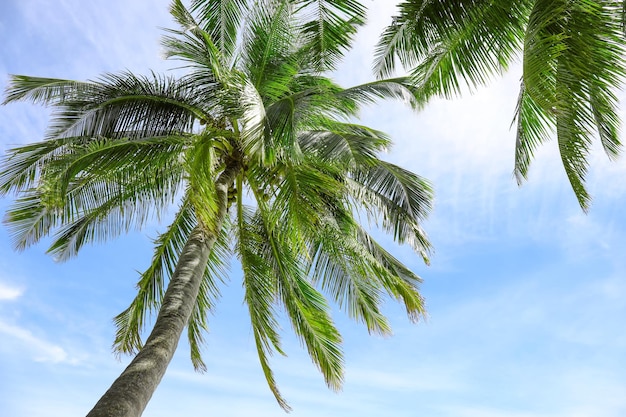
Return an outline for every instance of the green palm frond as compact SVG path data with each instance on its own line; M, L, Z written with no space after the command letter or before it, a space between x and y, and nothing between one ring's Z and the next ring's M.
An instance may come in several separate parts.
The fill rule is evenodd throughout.
M297 9L296 14L302 21L300 29L303 40L303 48L309 61L309 65L317 71L326 71L335 69L339 61L348 50L359 27L365 23L366 8L361 2L349 0L337 0L333 1L321 0L292 0Z
M592 85L589 92L590 104L602 146L607 156L613 160L617 159L620 153L622 143L619 138L619 132L620 122L619 117L616 111L618 100L614 93L596 85Z
M241 24L242 20L247 13L249 8L249 2L245 0L193 0L191 3L190 11L198 15L198 19L201 28L209 34L212 41L223 56L232 59L237 46L237 34Z
M608 0L528 0L513 2L502 0L470 0L459 2L449 2L425 0L403 0L391 25L385 29L376 50L375 71L380 78L393 72L397 60L411 72L417 96L423 101L435 96L452 97L460 92L464 84L473 87L483 84L496 74L504 70L519 52L523 52L523 77L516 117L518 126L516 149L515 175L519 184L525 178L535 149L556 132L561 159L569 180L583 210L588 209L590 199L585 186L589 150L594 137L598 137L609 158L615 159L621 150L616 93L623 83L626 67L623 59L625 42L623 2Z
M64 194L70 185L76 182L80 184L99 179L113 181L123 185L126 181L134 181L133 174L141 175L147 170L155 170L155 165L174 169L174 165L179 165L178 159L191 141L187 136L169 136L167 137L153 137L135 140L98 138L94 138L83 146L74 146L62 155L58 155L56 159L49 162L49 166L54 168L54 180L60 194ZM172 176L180 182L180 176L176 177L177 171L173 169Z
M368 255L363 259L368 259L374 267L375 274L378 278L381 285L387 292L391 296L397 299L405 308L409 319L415 322L426 315L426 311L423 298L419 292L419 285L422 281L421 278L414 273L400 261L388 252L369 235L362 227L355 225L357 229L356 237L359 242L363 247Z
M313 235L310 271L315 282L319 282L324 290L330 293L340 307L346 310L350 316L366 324L369 331L385 335L391 333L391 327L380 311L384 290L404 305L411 320L417 320L425 314L423 300L417 289L422 280L398 260L386 251L355 221L350 210L335 203L329 217L325 219L324 226Z
M320 120L333 119L338 116L347 117L354 115L357 107L352 102L337 95L342 89L327 78L319 76L298 74L290 80L288 87L290 92L274 100L271 104L266 106L267 124L274 140L275 146L295 160L302 157L297 145L296 133L304 128L313 128Z
M6 94L3 104L19 101L27 101L47 105L55 105L63 102L67 100L75 100L95 93L97 89L95 83L69 80L37 77L26 76L22 75L11 75L6 90Z
M445 10L455 19L450 29L444 29L439 26L431 30L443 30L443 39L433 40L426 55L416 68L411 73L424 96L429 97L437 95L449 98L459 94L462 84L459 79L471 87L482 85L491 79L494 74L498 74L507 68L521 46L524 33L524 27L527 21L529 1L512 2L501 0L496 2L479 0L469 7L463 6L457 8L455 2L446 2L452 5L451 10ZM446 24L444 20L437 22L437 25Z
M331 166L317 162L312 163L288 165L281 168L278 175L279 180L275 183L276 191L271 202L271 210L267 210L268 222L273 222L289 224L293 231L292 236L294 240L294 251L306 251L303 245L303 234L320 226L321 222L320 217L324 216L331 204L345 204L345 186L343 181L338 175L340 171ZM297 249L295 245L301 245Z
M108 199L90 210L78 214L71 220L65 222L54 235L54 239L47 252L53 255L56 260L62 261L76 255L85 243L102 242L118 236L131 230L140 229L146 222L151 217L163 207L156 206L151 207L152 201L142 201L135 195L149 191L149 186L140 187L138 183L138 188L127 187L123 190L107 190L106 193L110 195Z
M311 358L323 375L328 387L335 390L340 389L343 379L343 354L341 350L341 336L333 323L329 313L329 308L324 298L306 279L306 275L297 250L298 244L294 239L289 224L274 225L268 224L272 217L260 210L263 237L265 241L262 254L268 260L272 273L276 276L278 297L284 306L293 328L296 334L306 348Z
M419 38L412 29L414 29L413 20L406 18L394 17L393 23L385 28L378 41L374 54L373 70L378 78L390 77L394 73L396 66L396 58L401 57L403 64L409 66L415 65L419 62L415 52L415 45Z
M373 165L377 163L379 153L388 149L391 144L390 138L383 132L356 124L325 121L326 129L305 131L300 134L298 139L299 145L303 153L309 155L314 155L323 161L327 161L334 164L339 163L350 168L353 164L362 165Z
M54 159L56 155L66 152L73 147L78 146L84 146L89 139L81 137L70 137L43 141L21 146L7 150L0 160L2 167L0 174L0 193L5 194L12 192L18 193L29 190L34 187L47 163Z
M383 32L375 54L375 71L379 77L390 76L395 66L396 56L406 69L415 68L413 72L416 82L425 96L440 95L448 97L458 93L460 86L459 77L472 86L484 84L492 74L497 73L506 68L521 45L531 0L520 1L512 3L505 0L471 0L460 2L445 2L426 0L411 0L402 2L399 6L399 11L392 24Z
M347 88L337 94L341 98L350 100L354 102L355 108L362 105L374 103L376 100L385 99L393 99L398 100L414 108L424 104L427 97L421 97L422 91L415 86L414 80L409 77L397 77L395 78L383 79Z
M195 138L194 145L188 150L185 163L188 174L188 180L190 189L189 196L190 202L193 206L197 217L201 224L211 230L213 229L218 207L215 185L215 179L219 170L218 162L215 156L215 150L211 137L207 135L201 135Z
M17 248L23 248L36 242L51 231L52 227L63 224L49 250L60 260L74 255L85 242L90 240L101 241L143 224L151 215L171 203L182 180L182 172L176 161L186 142L186 138L170 138L158 141L153 138L149 140L130 142L126 141L92 142L82 146L75 146L65 153L60 153L46 163L45 168L36 171L38 187L26 192L7 213L7 220Z
M188 131L194 118L204 118L207 114L199 104L192 86L183 79L179 81L170 77L150 76L138 76L127 72L118 74L105 74L98 80L85 83L24 76L13 76L8 83L6 101L27 100L42 102L55 108L47 137L53 139L64 137L82 136L86 137L99 136L115 138L127 137L162 136Z
M524 84L525 92L555 126L560 154L567 176L583 210L588 209L590 199L584 183L588 165L587 159L593 135L597 132L609 157L614 158L619 150L617 103L614 89L622 83L626 70L623 60L624 48L619 16L610 7L608 2L593 1L577 2L537 0L529 19L524 51ZM525 168L527 160L517 160L521 173ZM537 118L528 120L538 122Z
M239 87L239 100L241 108L241 114L239 119L240 139L242 150L245 154L270 164L275 160L275 151L272 146L273 142L270 128L267 122L266 109L261 96L249 80L243 78Z
M276 277L266 258L262 254L265 243L262 237L259 218L254 216L254 211L244 206L238 198L237 213L237 243L236 250L243 269L243 284L245 291L244 299L248 308L258 356L268 385L280 406L286 410L290 408L278 389L273 372L269 365L269 357L275 352L285 355L280 346L279 328L275 306L277 294L276 283ZM240 191L242 182L238 181L237 187Z
M526 91L524 84L522 82L516 110L517 130L515 153L515 167L514 172L518 185L527 178L529 166L535 151L537 147L549 137L549 128L554 127L554 117L535 102L531 96Z
M278 138L280 148L295 158L300 157L299 149L294 147L297 141L293 138L294 132L303 128L314 129L324 128L326 124L337 126L336 117L349 117L356 116L361 105L372 103L378 99L399 99L413 106L419 105L419 99L415 96L411 82L409 78L400 78L377 81L349 88L343 89L326 78L306 76L294 80L294 92L273 102L266 110L267 123L273 137Z
M297 119L297 103L294 102L294 97L290 96L273 103L266 108L266 117L267 129L269 130L271 141L265 146L270 146L274 149L274 153L286 154L290 158L295 160L301 157L296 138L297 126L296 127Z
M285 94L287 87L298 70L293 53L294 47L293 26L291 8L287 1L276 1L263 4L258 4L251 10L242 41L242 57L239 64L246 75L265 103L273 101Z
M353 172L350 183L352 194L357 202L362 205L369 215L374 219L382 218L382 228L391 233L398 243L408 243L427 263L431 246L421 226L421 221L425 219L432 207L433 192L429 183L422 178L408 171L387 162L380 161L377 166L364 169L357 169Z
M127 137L131 139L149 136L166 136L189 131L195 118L204 118L205 112L197 106L192 95L192 86L170 78L154 76L150 77L136 76L126 72L121 74L108 74L102 77L97 90L93 95L78 98L74 100L66 100L60 103L58 111L54 113L48 137L53 138L68 136L102 137L117 138Z
M351 215L344 211L335 211L333 221L326 221L324 226L316 233L311 249L309 272L314 283L319 284L322 290L330 294L341 309L346 310L350 317L365 324L369 332L385 335L391 334L391 328L385 316L381 313L382 293L371 267L368 262L362 247L356 240L352 228L345 228L347 222L343 221L337 222L337 217L342 216L350 219Z
M57 226L61 220L55 211L49 208L49 204L45 204L45 198L41 192L34 191L27 193L23 193L20 197L15 200L10 209L5 215L4 221L7 225L9 235L12 239L12 246L18 250L23 250L32 245L38 243L41 239L49 234L53 228Z
M279 276L279 292L287 313L295 332L299 337L302 343L307 349L309 355L324 377L326 383L329 388L337 391L341 388L344 376L343 355L341 347L342 339L330 316L329 309L325 299L305 278L303 270L296 274ZM277 251L277 254L284 255L284 251ZM281 259L281 265L285 265L284 259Z
M266 273L274 277L271 282L275 282L273 295L284 307L296 333L323 375L329 387L336 389L340 387L343 376L342 354L340 348L341 339L328 313L328 307L323 297L306 280L306 264L301 262L308 257L308 249L301 233L314 227L311 223L318 216L310 212L310 218L294 212L290 204L296 204L302 211L306 206L305 202L287 195L295 193L304 197L308 193L301 188L306 184L312 185L321 185L319 178L303 178L298 176L296 172L281 172L279 178L285 175L289 178L282 184L276 186L279 194L268 200L264 197L255 176L249 176L248 182L258 204L256 212L253 216L258 243L252 247L257 251L257 259L263 259ZM283 187L291 189L281 195Z
M186 62L190 67L204 75L204 83L193 83L197 86L212 87L218 82L224 82L229 67L228 58L224 53L215 43L210 33L202 28L202 24L196 21L190 12L185 7L180 0L174 0L170 8L171 12L181 27L181 30L167 29L168 35L162 38L161 43L165 49L166 58L177 58Z

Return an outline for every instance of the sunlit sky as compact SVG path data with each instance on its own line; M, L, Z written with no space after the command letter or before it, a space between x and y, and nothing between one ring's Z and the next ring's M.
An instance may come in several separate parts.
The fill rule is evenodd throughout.
M386 308L395 332L391 338L371 337L339 311L333 313L345 339L346 379L342 392L330 392L285 322L284 343L288 358L272 358L278 382L296 417L417 416L440 417L621 417L626 415L626 221L626 166L624 158L612 163L597 148L592 152L588 185L594 201L589 215L582 213L565 179L554 141L545 144L531 167L530 180L520 188L512 177L515 134L510 130L520 74L518 64L510 72L456 101L435 100L418 114L397 103L383 102L363 110L361 122L389 133L396 143L385 158L432 180L436 191L436 206L425 227L436 249L428 268L409 249L386 242L393 252L423 277L422 292L427 301L429 319L416 325L409 323L398 306L390 302ZM0 416L63 417L85 415L130 360L125 356L119 360L110 352L114 334L112 318L130 303L138 276L151 259L151 239L164 227L156 222L149 228L103 244L86 247L78 257L60 265L45 254L45 242L20 253L14 251L5 225L0 228ZM0 88L5 88L8 73L86 80L108 71L163 72L177 64L162 60L159 43L160 27L172 27L167 0L3 0L0 4ZM209 415L228 417L284 415L265 384L256 356L251 330L242 303L240 272L233 262L231 280L213 317L204 355L209 371L194 374L184 342L143 416ZM370 1L369 25L360 32L356 48L337 72L336 80L345 86L373 80L370 70L375 39L393 11L393 2ZM0 148L41 140L48 118L46 109L23 103L0 107ZM0 201L2 213L11 202L7 197Z

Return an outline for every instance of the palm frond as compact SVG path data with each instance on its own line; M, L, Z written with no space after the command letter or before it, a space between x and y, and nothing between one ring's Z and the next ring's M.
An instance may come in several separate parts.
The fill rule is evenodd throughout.
M356 236L358 241L365 249L368 256L364 257L370 261L374 267L374 271L381 285L389 294L403 304L410 320L415 322L426 315L426 311L423 298L419 292L418 288L422 280L406 266L383 248L361 227L356 225L357 231Z
M245 291L244 299L248 308L258 356L268 385L280 406L286 410L290 410L290 408L278 389L273 372L269 364L269 357L275 352L285 355L280 346L279 326L276 317L275 304L277 294L276 283L276 278L267 260L262 254L265 243L262 238L259 218L254 216L254 211L244 206L240 198L237 200L237 243L236 250L243 269L243 284ZM241 179L236 189L241 190Z
M351 46L354 36L361 25L365 23L366 8L361 2L350 0L337 0L333 1L321 0L291 0L297 7L296 15L302 20L300 29L303 46L301 50L305 51L309 61L307 64L317 71L327 71L335 69L339 61Z
M204 83L197 83L193 85L204 87L208 86L215 87L216 83L223 82L229 69L228 52L221 50L209 32L202 28L202 23L196 21L190 11L186 9L180 0L174 0L170 8L172 14L181 27L181 30L166 29L166 32L170 34L163 37L161 43L165 50L165 57L170 58L174 57L184 61L197 72L201 72L205 77Z
M224 57L232 58L237 46L237 34L243 18L247 14L249 7L249 3L245 0L193 0L191 3L190 11L197 14L200 27L209 34L212 41Z
M549 138L549 128L554 126L555 122L553 113L546 113L542 107L538 105L528 93L522 80L516 111L517 131L515 153L515 163L514 174L519 185L527 178L529 166L537 147Z
M368 262L362 247L355 239L352 230L346 230L337 223L327 221L315 236L311 248L309 271L313 283L320 285L321 289L332 297L341 309L346 310L350 317L365 324L369 332L385 335L391 334L391 326L381 311L382 295L379 284ZM342 226L346 224L342 221Z
M85 97L72 101L66 101L53 116L49 137L74 136L101 136L113 138L127 137L132 139L149 136L166 136L190 131L195 118L205 118L206 112L197 104L192 85L170 78L155 76L150 77L138 76L128 73L121 74L107 74L101 78L98 95L94 97Z
M242 58L239 63L244 72L265 103L271 102L283 96L286 92L291 80L298 71L297 63L293 54L295 38L290 2L282 1L259 3L251 10L242 41Z
M6 194L12 192L19 193L30 189L36 186L36 183L47 163L54 159L56 155L67 152L71 152L71 148L77 146L84 146L90 139L81 137L69 137L67 138L53 139L34 143L10 149L1 157L0 164L3 168L0 174L0 194Z
M483 85L492 75L505 69L520 48L527 19L530 0L512 3L508 1L473 0L461 2L444 2L425 0L403 1L399 6L399 14L395 16L392 24L384 31L376 50L375 69L379 77L388 76L394 70L396 56L406 69L415 68L411 73L425 98L438 95L449 97L459 93L461 85L459 78L471 86Z
M378 162L378 153L385 150L391 145L390 138L383 132L356 124L325 121L327 122L321 125L327 129L305 131L299 134L298 142L303 154L314 155L323 161L327 161L334 164L339 163L350 168L353 164L362 165L372 165Z
M188 174L188 178L190 190L189 194L190 202L194 207L198 220L211 231L214 227L218 207L215 186L215 181L219 167L215 155L215 150L211 136L207 135L199 135L196 139L194 144L188 151L186 157L186 170Z
M262 98L256 89L248 79L242 79L238 97L241 108L240 123L240 136L241 146L244 153L254 158L263 160L267 163L272 163L276 157L272 143L271 131L267 122L266 110Z
M30 101L34 103L49 105L56 105L64 102L78 99L93 94L97 91L97 87L94 83L60 79L36 77L20 75L10 75L8 83L5 91L6 95L2 104L6 104L18 101Z
M588 155L594 131L599 132L600 139L609 157L614 158L619 150L617 103L614 91L620 86L626 73L626 67L623 62L624 46L619 15L610 3L598 1L579 2L537 0L529 19L524 52L524 85L526 92L544 113L555 121L559 149L566 174L583 210L588 210L590 198L585 186L585 178L588 166Z
M347 88L337 94L340 97L353 101L356 108L361 105L374 103L377 99L395 99L407 104L413 108L424 105L426 97L421 96L422 90L416 86L414 80L409 77L396 77L398 78L383 79Z
M428 264L428 258L431 246L420 224L426 218L432 207L433 193L430 184L422 178L408 171L387 162L380 161L377 166L364 169L356 169L352 174L350 184L352 188L352 193L357 203L361 204L370 216L374 219L382 218L382 227L393 235L394 240L400 243L408 243Z
M17 200L16 205L8 211L6 220L18 247L24 248L51 232L53 226L63 224L50 248L50 252L63 259L75 254L82 245L91 238L97 241L107 239L133 227L139 227L152 213L171 203L182 180L182 172L177 160L186 142L186 138L165 138L161 141L153 139L130 142L126 141L92 142L82 146L74 146L70 152L60 153L46 163L45 168L37 171L36 188L23 192L24 197Z
M299 242L298 236L289 222L289 218L284 219L278 224L274 224L275 215L271 214L272 207L261 205L257 208L260 221L260 228L259 232L264 243L261 249L261 255L267 262L276 278L277 296L284 306L296 334L306 348L311 358L323 375L327 385L332 389L338 390L343 380L343 355L341 349L341 336L330 318L328 306L324 298L306 279L306 266L300 259L307 256L306 246Z
M282 165L277 174L278 179L274 181L276 189L271 202L271 207L267 207L266 222L277 222L277 224L289 224L292 231L293 245L294 252L306 252L303 241L303 235L310 231L320 227L322 217L335 205L347 204L345 196L345 186L339 171L335 167L316 161L312 163L309 159L308 163ZM264 209L262 202L259 206Z
M392 76L395 70L397 57L402 56L403 64L412 66L418 62L419 60L413 46L418 40L413 28L414 23L413 20L406 18L394 17L392 24L386 27L380 37L375 49L374 55L373 70L378 78L384 78Z
M46 198L41 191L34 190L23 194L18 198L15 201L5 214L4 221L8 228L9 236L11 236L13 247L19 250L23 250L38 242L50 233L52 229L60 223L60 217L56 211L50 208L50 204L46 204Z

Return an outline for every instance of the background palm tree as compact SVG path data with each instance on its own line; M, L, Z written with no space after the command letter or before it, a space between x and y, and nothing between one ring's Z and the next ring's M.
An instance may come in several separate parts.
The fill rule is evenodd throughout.
M208 311L216 304L225 263L234 253L242 264L245 295L260 361L269 386L281 406L289 408L278 390L267 357L273 352L282 353L276 311L281 307L330 388L337 389L344 378L340 335L333 323L321 288L353 318L365 324L369 331L386 335L391 328L379 309L385 293L403 303L410 318L416 321L424 312L418 286L420 279L378 244L356 218L357 212L375 220L400 243L407 243L427 261L430 245L419 224L431 208L432 192L426 180L377 157L390 143L384 133L350 122L362 104L381 98L399 98L415 106L417 102L409 78L388 79L343 89L323 74L334 69L364 17L364 10L358 2L276 1L256 2L252 7L245 0L193 1L188 11L179 0L174 0L170 10L180 27L162 40L168 56L182 59L188 71L180 77L137 76L130 73L108 74L91 83L14 75L8 88L5 102L28 100L56 108L46 140L10 150L2 162L0 190L19 195L6 217L17 247L24 248L54 233L49 253L62 260L76 254L85 243L108 239L137 227L175 203L179 209L172 223L156 240L153 261L138 283L138 295L117 318L116 351L138 354L91 411L88 416L140 416L169 364L183 330L187 328L194 367L204 369L200 351ZM141 334L150 312L159 311L152 332L143 344Z
M430 0L404 0L399 5L397 14L381 36L376 53L375 70L379 77L388 76L394 69L396 59L411 71L424 101L433 96L451 97L460 93L463 83L473 87L486 83L494 74L502 72L521 54L523 71L518 104L515 116L517 131L514 174L519 184L526 179L530 162L536 148L555 133L565 172L583 210L589 209L590 197L584 185L592 139L598 137L609 159L617 158L621 147L618 132L619 123L616 92L621 87L626 70L624 62L624 30L625 2L614 0L527 0L513 2L501 0L472 0L452 1Z

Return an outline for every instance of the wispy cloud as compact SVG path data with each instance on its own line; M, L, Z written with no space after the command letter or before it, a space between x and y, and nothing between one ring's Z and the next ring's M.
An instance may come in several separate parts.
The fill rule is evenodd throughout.
M0 282L0 301L14 300L20 297L23 293L23 289L11 286Z
M50 362L55 363L66 362L69 360L69 356L63 348L34 335L30 330L0 321L0 332L6 336L3 339L4 349L12 347L27 352L36 362Z

